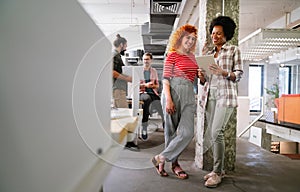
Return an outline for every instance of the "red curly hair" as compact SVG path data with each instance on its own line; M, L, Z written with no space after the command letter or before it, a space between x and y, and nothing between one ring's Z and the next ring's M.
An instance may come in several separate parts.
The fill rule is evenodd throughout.
M177 50L181 44L183 37L192 33L194 33L197 41L197 35L198 29L194 26L189 24L185 24L176 30L172 35L169 40L169 44L168 53L171 52L173 52ZM194 52L196 47L196 43L191 47L190 51L193 52Z

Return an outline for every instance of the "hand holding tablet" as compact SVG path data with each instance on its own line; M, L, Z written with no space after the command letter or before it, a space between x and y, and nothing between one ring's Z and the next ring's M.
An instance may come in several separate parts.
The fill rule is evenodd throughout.
M214 57L213 55L206 55L202 56L197 56L196 59L198 66L204 70L209 77L212 73L209 69L209 65L212 64L216 63L215 62Z

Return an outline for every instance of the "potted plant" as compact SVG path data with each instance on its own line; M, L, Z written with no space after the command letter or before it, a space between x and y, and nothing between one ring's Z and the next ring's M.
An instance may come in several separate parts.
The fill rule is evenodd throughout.
M272 108L273 107L277 107L278 105L278 99L276 98L279 98L279 88L278 84L273 84L270 89L266 88L265 89L267 94L271 96L270 100L267 100L266 105Z
M279 88L278 84L273 84L270 89L266 88L265 87L266 92L269 96L269 98L267 98L266 105L268 109L270 109L273 114L274 120L272 121L277 122L277 110L278 112L277 108L279 104Z

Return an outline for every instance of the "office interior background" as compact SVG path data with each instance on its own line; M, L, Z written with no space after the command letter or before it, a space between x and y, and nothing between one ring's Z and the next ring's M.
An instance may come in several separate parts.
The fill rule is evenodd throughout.
M254 1L248 1L240 0L237 5L239 10L238 14L238 36L234 43L239 45L243 55L246 73L239 94L250 98L250 111L261 111L265 103L269 98L266 93L266 89L272 89L273 84L278 84L280 95L285 94L295 94L299 93L299 79L298 75L299 71L299 35L298 31L299 23L299 10L300 2L294 0L288 1L284 0ZM190 0L192 1L173 1L169 10L163 8L164 4L166 8L167 1L107 1L99 2L91 0L81 0L80 2L84 8L94 21L112 42L116 34L120 34L128 39L128 54L125 60L128 65L135 64L142 61L136 60L138 50L142 50L151 52L155 55L155 60L154 64L162 64L168 39L171 32L178 27L186 23L190 23L199 27L199 34L206 33L207 28L203 28L200 8L204 1ZM200 51L202 47L203 40L199 39L198 50L196 54L200 55ZM224 7L219 7L219 14L225 13ZM223 1L219 1L224 4L229 2ZM271 76L277 78L271 80ZM208 17L206 22L210 22Z
M199 29L199 40L196 54L200 56L202 47L208 38L206 26L210 19L217 14L225 15L232 10L233 16L238 24L237 34L232 43L239 45L242 53L245 73L239 85L239 93L240 109L243 114L237 118L237 137L243 137L258 146L272 152L295 157L300 153L300 36L300 0L239 0L234 1L220 0L213 1L185 0L162 1L156 0L67 0L63 2L41 1L5 1L0 1L0 57L1 61L0 80L1 97L0 118L1 126L0 147L2 155L0 162L1 185L0 191L77 191L97 191L103 183L111 167L108 162L116 160L120 149L116 149L110 136L111 116L111 95L105 93L111 93L111 69L108 64L111 58L112 42L118 33L129 41L124 63L129 66L141 65L140 50L152 52L154 56L153 66L157 68L161 76L168 38L174 29L186 23L196 25ZM212 11L212 7L205 6L215 4L215 14L208 18L206 12Z
M300 86L299 72L300 52L299 40L300 36L299 30L300 20L300 2L293 0L268 0L264 1L260 0L250 1L243 0L232 2L230 6L225 8L225 3L230 4L229 1L218 1L220 6L216 6L217 14L224 14L229 7L233 10L237 9L238 37L230 42L239 45L241 50L245 73L243 78L239 84L239 92L241 107L246 107L245 111L249 111L240 122L245 122L239 124L237 134L253 138L249 134L249 128L247 132L244 128L249 124L248 119L255 120L255 118L264 119L274 122L278 122L278 115L282 123L298 127L300 116L298 108L291 108L286 102L291 102L296 106L299 104L298 97ZM189 1L180 0L171 2L154 0L150 1L112 1L100 2L89 0L81 0L80 2L83 7L99 27L107 36L112 42L118 33L127 38L128 42L128 50L124 62L128 65L141 65L142 61L139 57L139 50L151 52L154 54L154 59L153 66L157 68L161 78L161 76L167 43L171 32L178 27L186 23L193 24L199 28L199 37L197 55L201 55L201 50L207 37L206 33L207 27L205 22L209 22L209 18L203 18L204 13L201 8L206 1L193 0ZM280 111L275 107L277 102L279 106L279 99L274 101L275 97L279 97L285 95L280 101ZM294 151L297 153L299 146L291 144ZM261 145L261 139L257 139L255 142ZM278 146L277 139L272 147ZM292 97L293 101L287 100L287 97ZM294 117L289 117L292 113Z

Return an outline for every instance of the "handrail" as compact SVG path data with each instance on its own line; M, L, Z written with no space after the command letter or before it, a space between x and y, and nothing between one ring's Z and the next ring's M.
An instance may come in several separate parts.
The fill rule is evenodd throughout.
M252 125L258 121L263 115L263 113L261 113L258 117L247 126L238 136L239 137L241 137L244 133L248 131Z
M253 120L242 132L237 136L240 137L248 131L253 125L255 123L264 115L264 107L262 104L261 111L260 115ZM262 96L261 101L263 104L264 102L264 100Z

